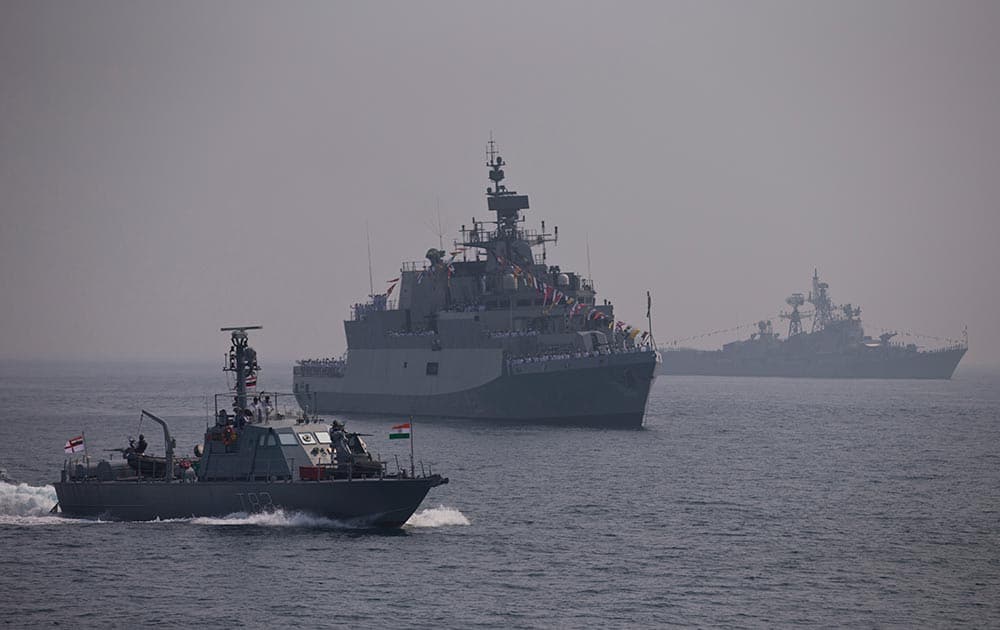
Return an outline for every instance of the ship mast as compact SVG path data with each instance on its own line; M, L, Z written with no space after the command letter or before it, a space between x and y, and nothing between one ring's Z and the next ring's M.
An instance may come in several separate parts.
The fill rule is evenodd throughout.
M528 195L520 195L506 187L503 183L505 176L503 167L507 164L500 155L491 133L487 148L487 165L490 169L488 176L493 185L487 187L486 192L489 210L496 213L496 219L490 222L496 225L496 231L488 231L482 227L484 223L473 218L472 228L468 230L462 227L462 246L484 249L495 257L498 254L520 265L534 265L533 257L529 252L526 259L514 260L525 257L525 252L537 245L544 246L546 242L558 242L558 226L552 234L546 233L544 221L540 232L520 229L518 225L524 221L520 212L529 208ZM523 242L527 247L516 245L518 241ZM521 256L516 255L516 250L521 250Z
M809 295L808 300L814 307L814 314L812 328L812 333L822 329L833 320L833 305L827 293L828 283L819 281L818 270L814 268L814 275L812 281L813 288Z
M236 378L236 404L239 410L247 407L246 401L247 397L247 377L259 370L256 358L256 353L248 344L247 330L261 330L262 326L221 327L221 332L231 332L231 347L228 357L228 363L222 371L235 372Z
M517 195L515 191L508 191L502 183L505 177L505 173L501 167L505 165L503 158L498 154L495 141L491 138L488 144L488 154L489 160L487 164L490 168L489 178L495 186L487 189L488 203L488 208L496 213L497 235L501 240L510 241L518 238L517 225L521 220L520 211L529 208L528 197L524 195Z

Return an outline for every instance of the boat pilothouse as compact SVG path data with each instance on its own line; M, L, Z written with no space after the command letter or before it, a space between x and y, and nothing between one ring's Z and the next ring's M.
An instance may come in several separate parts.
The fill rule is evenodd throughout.
M613 307L606 299L600 303L591 280L548 261L547 245L558 243L559 229L527 229L523 213L530 208L528 196L506 188L505 162L491 139L488 150L487 206L494 218L463 225L451 252L433 247L427 250L424 261L404 263L385 293L352 307L350 319L344 322L347 350L342 360L303 360L294 369L295 390L302 408L326 412L401 413L426 416L593 423L616 426L640 426L656 359L649 335L615 322ZM542 401L525 401L521 398L536 387L549 392Z

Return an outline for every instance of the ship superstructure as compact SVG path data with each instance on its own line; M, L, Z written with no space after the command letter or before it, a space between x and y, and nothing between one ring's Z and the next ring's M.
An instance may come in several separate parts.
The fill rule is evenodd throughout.
M486 192L488 209L495 218L463 225L452 252L431 247L422 262L402 264L399 276L385 292L352 307L350 319L344 322L348 350L341 359L299 361L294 370L294 391L302 408L313 413L369 413L629 427L641 426L657 356L648 333L615 321L612 303L599 301L591 279L548 262L546 246L558 242L558 226L547 232L543 220L539 230L525 228L522 213L529 209L529 198L505 187L504 161L490 140L487 163L491 183Z
M852 378L914 378L949 379L968 348L967 338L930 349L919 348L913 343L894 343L895 332L884 332L876 338L866 335L860 319L861 309L851 304L835 305L829 294L829 284L820 280L818 270L814 270L812 289L808 294L794 293L785 300L790 309L779 316L789 322L787 337L782 339L768 319L757 322L757 330L749 338L724 344L720 350L709 351L669 346L661 348L662 373L680 375L761 376ZM803 319L812 319L809 331L804 330ZM812 307L811 311L803 312L798 310L808 302Z

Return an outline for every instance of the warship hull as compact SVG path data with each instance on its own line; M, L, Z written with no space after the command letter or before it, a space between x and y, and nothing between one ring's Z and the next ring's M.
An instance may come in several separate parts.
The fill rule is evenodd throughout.
M778 354L743 356L721 350L705 351L686 349L661 351L660 373L669 375L747 376L830 378L915 379L950 379L967 349L961 347L932 351L894 353L878 348L856 353L836 353L801 356L786 356Z
M353 525L397 527L403 525L415 511L430 489L444 482L438 475L404 479L361 479L306 482L273 482L201 481L192 483L153 481L65 481L55 483L59 509L64 516L132 521L197 517L221 517L236 513L249 513L279 510L308 513Z
M649 351L599 357L572 358L511 366L507 372L474 386L444 392L436 382L432 392L429 387L405 393L373 390L365 392L363 387L344 377L296 377L296 392L300 406L322 414L343 413L360 415L369 414L499 421L519 423L582 425L632 429L641 427L656 363L655 353ZM406 387L395 380L392 385L398 390Z

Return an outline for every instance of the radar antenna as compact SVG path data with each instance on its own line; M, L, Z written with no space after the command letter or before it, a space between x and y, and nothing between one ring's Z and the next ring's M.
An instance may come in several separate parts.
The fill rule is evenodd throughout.
M805 299L802 293L794 293L786 299L786 304L792 307L791 313L781 313L781 318L790 320L788 334L788 338L803 332L801 322L801 314L798 308L805 303Z

